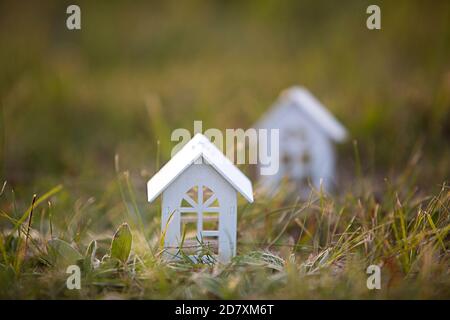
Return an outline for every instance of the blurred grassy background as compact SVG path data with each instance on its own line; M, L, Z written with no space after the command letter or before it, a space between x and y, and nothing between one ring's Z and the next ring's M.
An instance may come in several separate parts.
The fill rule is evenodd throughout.
M192 130L193 120L204 120L204 128L249 128L268 108L282 89L297 84L307 86L350 131L352 139L357 139L363 176L371 188L360 187L352 142L338 146L342 198L328 198L318 223L311 217L313 238L299 238L299 244L312 244L312 253L329 246L333 236L328 237L322 218L332 220L345 211L345 218L335 231L345 232L357 215L365 231L381 202L380 213L387 225L403 210L396 208L397 190L405 193L405 214L410 221L420 220L421 202L450 178L450 3L447 1L77 1L81 8L82 31L70 31L65 28L69 1L0 1L0 182L9 181L0 209L19 218L29 205L34 192L40 195L61 182L65 187L50 207L40 208L32 228L40 229L44 244L50 238L47 219L52 214L56 235L81 247L94 238L98 240L106 236L100 232L105 229L108 241L115 227L124 221L132 223L124 208L131 207L132 199L120 198L113 161L116 153L120 158L120 171L129 169L139 208L128 211L145 213L146 236L153 241L159 236L159 213L155 205L149 208L145 197L145 182L156 170L159 163L168 161L171 148L170 133L180 126ZM240 241L271 241L279 231L283 243L300 228L294 224L293 231L284 235L283 218L274 222L261 215L264 210L282 211L284 199L258 199L251 212L240 217ZM382 31L370 31L366 27L366 6L376 3L382 8ZM436 219L448 232L448 191L443 196ZM18 284L15 293L13 276L4 275L5 286L9 296L24 296ZM172 287L161 281L167 293L152 283L150 287L161 297L169 296ZM442 254L443 263L428 264L440 268L438 274L446 279L447 255ZM392 188L382 180L386 177L399 180ZM421 292L425 286L405 287L401 290ZM346 290L325 290L327 298ZM419 186L419 196L411 200L413 186ZM382 248L387 232L377 236ZM396 239L391 242L402 247L405 239ZM444 295L430 286L429 291L439 297ZM128 173L119 175L119 181L127 181ZM378 259L378 252L372 257L365 252L365 259ZM226 277L223 284L226 287L234 282ZM159 139L161 152L158 160L157 142ZM310 290L297 296L310 297ZM52 276L44 274L43 285ZM332 275L329 288L336 286ZM436 287L447 290L438 280ZM385 193L376 193L378 184ZM403 262L408 267L416 260ZM261 280L252 283L258 289ZM347 197L345 190L355 191ZM339 285L347 286L346 278ZM9 221L1 225L10 228ZM247 250L241 242L240 250Z
M25 184L40 185L65 179L100 183L113 174L113 155L118 152L126 168L154 172L157 140L161 141L161 162L167 161L172 145L169 134L175 128L184 127L192 130L193 120L202 119L207 127L230 128L251 126L273 101L281 90L293 84L305 85L337 115L358 142L365 170L385 176L392 169L401 168L416 148L421 148L423 158L421 163L424 183L435 186L450 176L450 5L445 1L429 3L417 1L380 2L382 13L382 31L369 31L365 26L369 1L348 1L339 4L326 1L216 1L165 2L80 1L82 16L82 31L68 31L65 26L67 1L42 1L37 4L29 2L2 1L0 8L0 90L2 117L2 176L19 189ZM354 173L352 145L348 143L340 149L342 169Z

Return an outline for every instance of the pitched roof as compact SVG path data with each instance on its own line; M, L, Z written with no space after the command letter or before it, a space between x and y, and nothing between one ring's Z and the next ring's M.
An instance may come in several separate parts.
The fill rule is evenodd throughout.
M203 135L198 133L155 174L147 183L148 202L152 202L156 198L183 172L198 159L202 157L206 163L210 165L229 183L250 202L253 202L253 191L251 182L220 150Z
M342 142L346 140L348 134L345 128L327 109L322 103L315 98L306 88L299 86L294 86L282 91L278 100L268 113L263 116L262 120L258 122L257 127L263 127L271 121L272 116L276 113L276 109L281 106L286 105L293 104L302 112L313 121L332 139L337 142Z

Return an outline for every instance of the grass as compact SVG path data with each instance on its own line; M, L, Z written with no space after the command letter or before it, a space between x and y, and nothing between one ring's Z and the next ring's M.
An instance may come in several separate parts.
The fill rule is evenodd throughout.
M371 2L349 1L338 6L324 1L249 1L245 3L200 1L186 5L171 0L161 4L138 2L128 6L119 1L106 4L82 0L82 32L66 31L63 2L42 1L39 6L7 0L0 4L0 212L0 298L126 298L246 298L353 298L450 299L449 255L450 145L450 52L449 3L442 2L429 5L416 1L382 3L382 31L368 31L365 27L365 10ZM339 183L330 195L315 189L308 201L300 201L287 182L274 197L266 195L255 181L255 203L247 206L241 198L238 217L238 254L229 265L195 263L186 258L173 263L162 259L160 205L146 203L145 183L169 158L172 146L169 137L174 128L192 128L193 120L204 120L204 128L249 128L271 104L281 90L293 84L306 85L345 124L354 140L337 147ZM78 264L82 270L82 290L66 290L67 264ZM368 290L366 268L373 263L381 266L382 290ZM239 167L254 180L249 166Z
M2 231L0 239L1 262L0 267L1 297L6 298L189 298L223 299L252 298L449 298L449 268L448 247L450 188L444 184L436 196L421 196L415 190L399 190L397 185L403 186L408 177L386 183L386 189L381 199L376 199L371 189L349 189L339 197L317 192L306 202L293 202L286 200L285 194L289 194L289 186L276 198L258 197L254 205L241 205L239 218L238 254L229 265L195 263L186 256L179 261L168 261L162 257L160 219L156 211L143 223L134 215L145 208L145 204L136 204L134 194L127 179L128 175L124 175L119 184L123 190L123 205L130 208L123 218L133 226L123 225L118 229L132 230L132 248L130 235L124 246L116 243L122 230L114 236L107 232L103 235L91 233L88 214L98 214L95 209L89 213L88 203L79 204L78 215L71 215L63 228L51 227L46 199L56 204L64 191L58 187L35 199L34 204L16 219L13 212L1 211L1 217L8 220L13 228ZM79 264L82 268L82 289L70 291L65 286L66 277L65 268L70 264ZM366 268L372 264L380 265L382 272L382 290L369 291L366 287ZM6 185L2 193L3 202L10 196L11 189Z

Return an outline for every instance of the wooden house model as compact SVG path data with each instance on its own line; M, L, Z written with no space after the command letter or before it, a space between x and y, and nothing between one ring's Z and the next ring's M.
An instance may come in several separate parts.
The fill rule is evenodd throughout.
M270 176L261 176L262 183L272 189L278 188L282 179L286 178L290 181L294 182L300 194L305 196L310 193L311 186L318 189L330 190L335 184L335 156L334 143L344 142L347 137L347 132L343 125L304 87L295 86L283 91L278 99L272 107L254 127L261 129L279 129L280 138L279 147L280 163L278 173Z
M237 193L241 194L249 203L253 202L253 191L251 182L221 151L202 134L197 134L172 157L147 183L148 201L152 203L160 194L162 198L162 219L161 226L167 255L175 257L185 254L194 259L202 260L204 256L213 257L217 260L224 263L228 262L236 253L237 209Z

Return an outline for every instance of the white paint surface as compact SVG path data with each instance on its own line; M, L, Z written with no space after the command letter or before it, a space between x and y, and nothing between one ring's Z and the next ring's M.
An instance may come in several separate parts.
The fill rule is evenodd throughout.
M148 181L147 185L148 197L148 201L151 202L163 192L182 172L199 159L202 158L216 170L227 181L252 204L253 200L253 191L251 182L221 151L202 134L196 134L165 166Z
M321 187L328 191L335 183L335 155L333 142L343 142L348 135L346 130L333 116L307 89L300 87L294 87L284 90L274 105L255 126L256 128L275 129L280 129L280 169L277 174L270 176L261 176L262 183L271 190L276 189L284 176L297 184L300 195L307 196L310 189L304 182L308 180L317 190Z
M194 220L197 241L199 245L205 238L217 240L218 249L217 260L226 264L236 253L237 213L237 192L241 193L249 202L253 202L253 191L251 181L238 169L203 135L198 134L190 141L156 174L147 182L148 196L148 202L152 201L162 193L162 220L161 225L164 236L164 245L166 249L166 255L176 258L180 251L180 246L186 247L182 234L182 221ZM218 228L213 230L205 227L204 221L210 212L218 212ZM210 189L214 198L204 199L203 194L203 187ZM195 199L188 195L188 191L194 187L198 188ZM182 205L184 199L188 201L186 205ZM195 255L191 255L193 259L199 258Z

